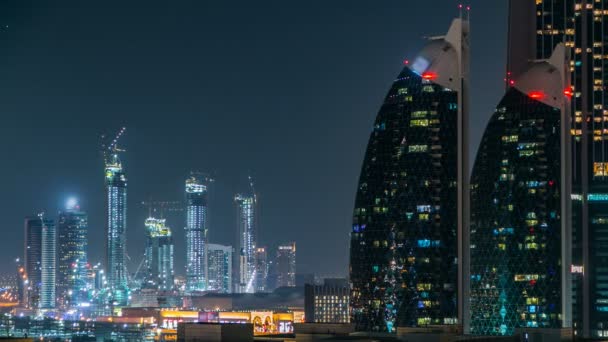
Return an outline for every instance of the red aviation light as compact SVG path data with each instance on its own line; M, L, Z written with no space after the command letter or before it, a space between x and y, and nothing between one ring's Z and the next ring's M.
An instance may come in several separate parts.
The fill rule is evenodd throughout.
M528 93L528 96L532 99L539 100L543 98L544 98L545 94L541 91L532 91Z
M565 92L563 92L566 97L571 98L574 94L573 88L572 87L568 87L563 91Z
M433 72L426 72L422 73L422 78L426 80L433 80L437 78L437 74Z

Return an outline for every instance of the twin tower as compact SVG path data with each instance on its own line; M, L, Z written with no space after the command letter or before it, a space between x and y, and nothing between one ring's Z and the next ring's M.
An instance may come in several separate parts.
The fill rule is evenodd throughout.
M433 37L415 59L408 61L394 82L379 111L368 144L357 191L351 237L350 278L352 283L351 302L354 322L358 330L393 332L401 328L441 326L469 335L507 335L541 331L595 338L608 336L608 160L608 112L604 82L608 82L608 52L603 53L608 36L599 35L608 21L608 1L589 1L584 5L566 0L510 0L506 92L488 123L469 175L469 21L456 18L445 36Z

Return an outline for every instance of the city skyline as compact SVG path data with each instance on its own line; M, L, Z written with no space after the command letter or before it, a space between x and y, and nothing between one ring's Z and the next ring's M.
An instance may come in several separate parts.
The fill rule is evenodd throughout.
M312 273L319 264L321 274L347 275L349 219L364 146L382 95L401 65L402 60L416 54L422 33L441 33L440 23L453 17L458 9L440 0L426 4L388 3L386 8L375 10L363 25L359 19L370 15L367 3L348 3L353 18L336 15L343 4L328 5L327 12L314 12L330 35L324 40L319 30L311 30L308 20L297 19L289 25L295 35L311 52L287 43L285 53L271 48L274 41L284 42L285 37L270 33L270 27L244 21L269 37L248 36L244 39L262 44L279 66L276 72L263 75L269 80L253 95L244 94L248 106L223 109L213 96L228 96L228 83L241 78L230 71L245 63L264 64L269 55L229 46L221 73L208 74L204 58L196 61L198 71L175 91L168 91L152 108L142 104L142 97L162 92L184 72L174 62L186 56L189 67L208 49L189 49L187 42L217 42L210 36L200 38L190 35L179 41L176 52L168 57L172 64L161 72L169 73L167 86L149 79L133 63L139 54L125 46L125 40L107 41L101 37L117 37L117 29L101 28L101 15L85 14L88 22L83 29L97 39L97 43L73 50L54 50L38 42L54 32L52 40L58 43L81 39L79 34L41 14L43 9L31 11L8 4L0 17L9 26L0 30L0 38L10 53L2 56L1 70L6 73L3 97L5 111L12 114L5 125L4 146L19 145L25 155L39 155L44 144L37 143L41 138L52 148L66 152L48 162L45 172L36 172L37 158L24 158L12 152L7 153L26 171L16 173L9 164L5 170L16 178L5 186L7 227L20 227L23 216L43 210L50 214L59 211L68 197L76 196L89 214L90 241L100 241L103 237L103 204L99 196L104 189L100 180L99 133L114 133L119 127L128 126L129 132L123 139L127 150L123 157L129 180L128 250L132 259L143 252L147 209L138 205L143 200L180 200L183 179L190 170L203 170L215 173L217 189L210 214L210 242L233 245L232 195L246 189L243 178L251 174L260 193L260 237L262 245L273 246L291 240L298 241L298 270ZM482 127L499 98L504 57L497 53L496 61L479 60L483 54L473 52L472 85L477 88L497 89L474 112L472 135L481 136ZM295 66L309 64L336 80L311 94L314 78L283 92L273 84L284 81L285 72ZM503 34L504 25L485 18L504 15L506 9L472 1L474 24L495 27L494 36L478 31L472 35L472 47L485 45ZM172 21L159 29L155 23L166 20L158 6L149 6L147 14L160 20L146 20L135 33L138 37L170 31L172 36L183 31L206 31L198 27L183 27ZM125 52L122 59L113 54L101 69L111 70L116 62L123 75L113 74L110 79L87 68L88 63L98 63L85 49L108 49L114 47ZM55 74L49 70L37 76L19 66L28 61L64 70L65 90L56 87L46 95L41 88ZM167 215L168 224L173 227L177 251L184 249L183 218ZM32 118L37 113L44 113L28 126L34 140L26 142L8 130L24 125L23 118ZM433 13L436 28L421 31L420 21L413 21L408 12ZM64 53L85 57L86 62L65 66L56 58ZM103 260L103 247L91 242L89 259L92 264ZM286 106L301 96L314 100L300 110ZM54 96L43 108L28 100L26 96ZM0 252L1 259L12 260L22 253L8 246ZM210 84L200 82L201 72L218 84L220 92L212 96ZM125 15L115 19L118 25L128 25L132 8L125 8ZM184 5L176 10L181 14L189 10L202 16L201 7ZM245 79L259 79L263 76L254 70L243 70ZM48 58L42 60L28 53L32 49L49 52ZM129 80L129 88L111 86L115 78ZM175 271L184 272L184 259L177 252ZM238 35L230 30L216 33L232 42ZM142 46L147 53L168 41L162 38L159 42ZM257 8L246 6L236 12L240 19ZM26 92L20 79L41 85ZM226 127L223 138L212 132L214 127ZM290 9L277 5L275 13L291 14ZM322 242L309 237L322 232L328 235ZM7 228L8 238L22 239L21 235ZM91 100L90 105L74 98L78 93ZM85 70L90 83L73 74ZM315 47L321 48L327 60L315 56ZM280 124L284 131L270 129L268 122ZM76 131L56 122L67 122L80 128ZM228 9L221 5L217 10L225 19ZM178 116L176 121L163 119L164 113ZM504 50L504 41L496 41L496 50ZM129 270L134 271L139 260L129 262ZM352 85L342 90L339 85L343 80ZM362 75L350 75L355 68L361 68ZM22 23L15 20L20 16L32 17ZM218 55L214 54L206 61L216 63ZM480 79L485 74L495 75L495 79ZM151 57L149 63L160 63L162 59ZM281 139L283 147L272 146L277 139ZM286 22L280 15L275 18L277 24ZM67 12L82 10L77 4ZM287 162L277 160L276 155L285 156ZM313 14L307 5L304 13ZM75 91L81 85L86 92ZM337 129L344 132L334 138ZM51 11L62 18L67 15ZM273 104L269 98L281 99ZM310 219L310 212L319 213Z

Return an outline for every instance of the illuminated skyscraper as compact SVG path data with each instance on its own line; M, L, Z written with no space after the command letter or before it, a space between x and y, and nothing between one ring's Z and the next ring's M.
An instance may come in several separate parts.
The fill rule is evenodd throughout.
M106 262L108 289L110 290L114 301L118 305L127 305L129 291L128 286L126 258L127 200L127 181L119 155L122 150L117 147L117 141L124 132L126 128L123 128L115 139L107 146L103 146L105 166L106 204L107 231L106 252Z
M405 66L392 85L376 118L369 141L360 176L355 204L350 253L351 306L356 329L395 332L395 327L418 327L430 325L460 325L465 315L468 284L466 274L468 246L468 103L468 21L456 18L445 36L432 38L415 59L404 62Z
M174 287L174 248L171 229L165 225L165 219L160 219L149 217L145 222L147 236L146 237L145 262L146 275L144 287L151 287L160 290L172 290Z
M490 120L480 145L471 180L471 305L470 333L482 335L512 335L519 329L544 328L544 335L552 329L557 338L561 333L558 329L570 327L570 253L569 196L561 196L569 193L570 170L569 165L569 115L570 97L564 93L569 78L564 45L559 45L550 60L536 62L528 65L528 69L518 73Z
M254 293L255 267L255 252L257 236L257 197L254 190L252 181L251 183L251 194L237 194L234 199L236 206L237 228L237 262L238 277L235 283L235 289L237 293Z
M276 284L277 287L296 287L296 242L292 242L288 244L278 246L275 260Z
M605 47L608 43L608 35L604 34L608 19L606 12L608 0L547 0L539 1L511 0L508 74L515 74L524 68L528 60L548 58L554 47L563 42L568 49L570 58L569 65L572 87L567 92L572 96L571 143L572 166L571 171L572 225L572 271L572 288L573 294L572 313L564 318L566 326L570 326L570 317L577 336L587 338L608 337L608 268L604 267L608 260L608 231L606 227L608 223L608 152L606 148L608 133L606 126L608 119L608 110L606 106L608 91L605 86L608 79ZM515 57L512 51L519 51Z
M215 244L208 244L207 257L208 255L208 278L207 289L210 291L215 291L219 293L232 293L232 246L226 246Z
M25 273L27 281L27 288L25 292L28 295L25 301L28 308L35 309L39 308L42 282L42 266L43 232L43 225L52 226L53 222L49 220L44 220L39 216L25 217L24 231L25 235L24 258Z
M86 299L87 281L87 264L88 260L87 253L88 245L87 241L88 229L88 221L87 214L81 211L75 200L70 200L65 211L59 213L57 228L58 269L57 278L58 301L63 308L71 307L76 305L82 300Z
M193 175L186 180L185 186L187 211L186 234L186 287L187 291L206 291L207 274L206 255L208 223L208 187L213 180L209 177L205 175Z
M257 247L255 250L255 267L256 271L254 283L255 288L255 292L268 292L269 290L268 285L269 265L268 266L267 247Z

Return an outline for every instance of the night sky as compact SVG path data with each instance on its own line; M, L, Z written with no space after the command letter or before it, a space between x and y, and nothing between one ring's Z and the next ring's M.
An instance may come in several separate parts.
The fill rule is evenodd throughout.
M260 245L274 246L292 240L297 242L297 272L346 277L348 270L349 237L356 185L372 123L386 92L407 58L412 58L424 43L423 36L443 34L456 14L458 1L436 0L188 1L6 1L0 1L0 155L0 218L0 272L14 271L13 259L23 254L23 217L43 210L53 218L71 195L76 197L89 216L90 262L104 260L104 177L99 145L101 133L113 134L123 126L128 128L121 145L128 150L123 159L128 181L128 249L132 272L142 259L144 246L144 221L149 211L139 204L142 200L183 200L184 181L190 169L211 172L216 178L210 205L210 242L234 245L236 222L232 198L235 192L246 190L248 174L253 176L260 200ZM483 129L502 93L506 43L506 1L473 0L472 4L472 152L476 151ZM166 215L176 238L176 273L184 274L184 212Z

